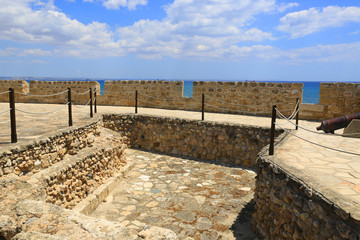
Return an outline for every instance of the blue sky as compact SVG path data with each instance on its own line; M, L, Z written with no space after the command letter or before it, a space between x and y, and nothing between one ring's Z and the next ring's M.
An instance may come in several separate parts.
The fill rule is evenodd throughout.
M360 81L360 1L321 0L313 1L241 0L55 0L0 0L0 76L62 77L120 79L241 80L322 81Z

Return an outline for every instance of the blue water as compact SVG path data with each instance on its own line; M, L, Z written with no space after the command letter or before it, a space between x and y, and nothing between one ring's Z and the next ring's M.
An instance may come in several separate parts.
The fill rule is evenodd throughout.
M318 104L319 102L319 96L320 82L303 82L304 86L303 87L303 103L313 103ZM193 81L191 80L185 80L184 83L184 91L183 96L186 97L192 97L193 93ZM96 80L100 85L101 90L100 94L103 95L104 93L104 86L105 80ZM50 79L42 79L41 80L47 81ZM74 79L74 81L79 81L79 79Z

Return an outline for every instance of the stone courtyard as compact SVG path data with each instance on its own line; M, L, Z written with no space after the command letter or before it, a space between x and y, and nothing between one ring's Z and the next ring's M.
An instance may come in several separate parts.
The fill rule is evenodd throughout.
M157 154L138 150L128 149L127 154L127 161L134 164L127 176L108 196L105 202L101 203L91 216L120 222L125 226L141 231L146 225L153 225L170 229L181 239L220 239L255 239L256 237L251 230L251 214L244 209L250 202L253 197L253 189L255 185L255 172L246 169L229 167L196 161L189 159ZM240 213L241 222L234 223Z

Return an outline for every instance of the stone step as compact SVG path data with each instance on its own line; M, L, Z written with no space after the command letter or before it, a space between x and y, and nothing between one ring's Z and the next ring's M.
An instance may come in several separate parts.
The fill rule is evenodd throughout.
M73 148L74 152L65 155L62 161L56 163L30 176L28 182L39 185L44 187L46 191L46 202L52 203L66 208L71 209L83 199L86 197L98 187L104 183L126 165L125 152L126 146L123 142L121 136L117 133L105 128L99 127L91 142L87 147L79 149Z

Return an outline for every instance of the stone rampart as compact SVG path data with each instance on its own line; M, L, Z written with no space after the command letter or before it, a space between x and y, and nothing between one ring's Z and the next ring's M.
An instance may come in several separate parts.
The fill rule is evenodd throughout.
M118 132L124 137L124 141L131 147L168 154L179 155L192 158L210 161L220 161L226 163L249 167L254 165L257 155L261 148L268 144L269 136L269 129L265 128L242 125L229 124L201 121L193 121L181 119L138 115L104 115L103 120L104 126ZM280 134L279 130L276 134Z
M342 208L339 203L346 205L347 200L342 200L340 196L335 197L337 203L330 200L311 186L308 178L304 177L300 177L298 173L285 166L280 166L274 156L269 156L266 154L267 148L264 148L257 161L257 178L254 196L255 206L255 211L253 215L253 229L266 239L358 239L360 235L360 225L359 216L354 216Z
M72 99L75 104L86 104L89 100L89 94L76 94L87 92L89 88L96 89L98 94L96 102L100 105L135 106L135 91L138 90L138 106L156 108L201 111L203 92L205 96L205 112L236 113L250 115L270 116L272 105L276 104L278 109L286 115L290 115L295 107L297 97L302 101L303 84L299 83L244 82L194 81L193 86L193 97L183 97L184 81L149 81L143 80L105 81L104 90L104 95L100 95L100 84L95 81L30 81L30 86L25 80L0 80L0 92L7 91L9 87L14 87L16 92L16 102L58 103L67 103L67 93L45 98L31 95L55 94L67 90L68 86L72 88ZM321 120L353 113L360 111L360 83L320 83L320 104L301 104L299 116L301 119L316 120ZM8 101L8 93L0 96L0 101ZM30 93L26 96L22 95Z

